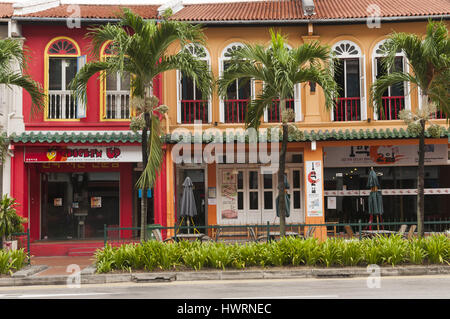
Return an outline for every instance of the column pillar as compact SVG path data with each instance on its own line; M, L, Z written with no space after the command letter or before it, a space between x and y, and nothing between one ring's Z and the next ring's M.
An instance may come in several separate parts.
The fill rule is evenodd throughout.
M316 84L315 87L311 87L311 84L306 84L305 87L305 99L304 118L304 122L309 123L317 122L321 122L321 118L319 102L319 91L321 88ZM318 41L320 37L312 35L302 36L304 44L313 42Z
M324 177L323 164L323 147L318 144L315 146L315 150L311 147L313 143L308 143L304 149L304 163L305 207L305 224L321 224L325 223L324 208L324 185L323 181ZM324 241L327 238L326 227L322 226L320 227L316 227L314 237Z
M120 192L120 208L119 221L120 227L125 227L127 228L132 227L133 198L132 164L126 163L120 163L120 184L119 188ZM133 235L131 230L126 230L122 232L122 238L129 238Z
M166 174L167 174L166 178L167 182L166 186L167 194L167 227L174 227L175 225L176 212L175 211L176 206L175 203L175 171L174 163L172 157L172 145L167 145L167 150L165 155L166 159ZM174 229L168 229L167 236L170 237L174 235Z

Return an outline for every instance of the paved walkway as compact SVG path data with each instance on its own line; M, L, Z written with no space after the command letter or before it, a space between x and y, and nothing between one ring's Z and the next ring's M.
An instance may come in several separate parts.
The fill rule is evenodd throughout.
M79 265L80 271L94 263L94 256L78 256L74 257L66 256L62 256L60 257L32 257L31 262L31 266L41 265L45 265L50 267L44 271L40 272L37 276L67 275L73 274L73 270L68 270L68 265Z

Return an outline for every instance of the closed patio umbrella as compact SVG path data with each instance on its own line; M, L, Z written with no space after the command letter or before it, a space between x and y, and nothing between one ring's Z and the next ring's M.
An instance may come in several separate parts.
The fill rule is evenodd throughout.
M369 173L367 187L371 189L368 200L368 209L370 216L370 224L372 221L373 215L377 215L377 221L384 212L383 207L382 195L380 189L379 191L380 186L377 175L372 166Z
M183 192L181 200L181 206L178 217L179 220L181 216L181 223L185 216L186 218L188 227L191 219L193 217L197 215L197 211L193 190L193 184L190 178L186 177L185 181L183 183ZM188 231L189 233L189 228Z
M287 219L290 215L290 195L286 192L284 197L285 197L286 206L286 211L285 215ZM276 199L276 212L278 218L279 216L279 202L280 196L278 195ZM290 188L286 175L284 178L285 186L285 188L286 190Z

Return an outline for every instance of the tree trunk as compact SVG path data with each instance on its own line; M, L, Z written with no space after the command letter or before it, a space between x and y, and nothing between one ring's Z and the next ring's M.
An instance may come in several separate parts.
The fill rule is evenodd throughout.
M419 237L423 237L424 233L424 170L425 148L425 120L420 120L421 129L420 133L419 142L419 147L418 154L419 158L418 163L418 185L417 206L417 213L418 235Z
M282 140L281 151L279 157L279 162L278 185L278 201L280 225L280 237L284 237L286 232L286 205L285 196L286 190L284 178L285 176L285 170L286 154L288 139L288 128L287 119L282 118ZM280 112L283 118L285 114L285 99L280 99Z
M147 188L143 188L141 191L141 222L140 241L142 242L147 239L147 212L148 208L147 201ZM142 149L143 167L143 171L147 165L148 159L148 151L147 153L148 143L147 141L148 137L148 129L150 126L150 115L147 113L145 113L145 120L146 124L144 129L142 131Z

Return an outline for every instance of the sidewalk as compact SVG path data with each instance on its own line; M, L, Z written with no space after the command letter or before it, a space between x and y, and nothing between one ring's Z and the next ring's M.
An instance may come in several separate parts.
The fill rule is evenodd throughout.
M68 266L74 264L79 266L81 284L96 284L119 283L127 282L132 283L183 281L216 280L234 280L267 279L312 278L345 278L374 276L374 270L367 267L344 267L328 268L303 266L299 267L274 267L257 269L237 270L223 270L210 269L199 271L185 271L147 272L96 274L93 255L86 257L34 257L30 265L8 277L0 278L0 287L13 286L52 285L66 285L69 280L73 280L76 273L68 271ZM416 276L439 275L450 275L450 265L435 265L413 266L381 266L378 273L381 277L388 276Z
M36 274L36 276L41 276L68 275L72 274L73 270L68 269L68 265L78 265L81 271L95 262L94 256L78 256L74 257L62 256L60 257L32 257L31 262L31 266L48 266L48 269L45 270Z

